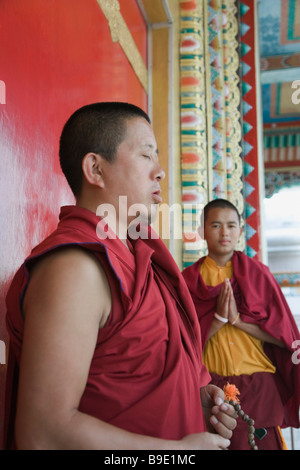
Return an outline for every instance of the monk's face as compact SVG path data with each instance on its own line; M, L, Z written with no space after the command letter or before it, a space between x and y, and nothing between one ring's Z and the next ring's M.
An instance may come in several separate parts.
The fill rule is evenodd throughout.
M118 148L116 158L114 162L105 164L104 173L106 193L106 200L114 205L114 207L123 210L120 206L120 197L126 197L127 207L127 217L129 224L139 213L139 220L143 217L147 223L151 221L151 215L154 216L156 208L161 201L160 191L161 193L160 182L165 176L158 159L158 152L155 137L151 126L144 118L132 118L127 121L127 129L125 137ZM120 214L122 218L126 214Z
M233 210L229 208L214 208L209 210L208 216L205 222L204 233L204 237L207 243L209 253L216 256L230 255L234 250L242 231L240 227L237 213Z

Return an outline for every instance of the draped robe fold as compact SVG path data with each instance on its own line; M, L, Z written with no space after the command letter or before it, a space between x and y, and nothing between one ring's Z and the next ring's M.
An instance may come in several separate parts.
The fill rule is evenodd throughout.
M22 302L30 277L30 267L42 257L55 250L72 246L87 250L94 255L101 264L107 276L112 296L112 309L105 327L100 329L85 389L80 401L79 410L124 429L137 433L167 439L179 439L188 434L205 431L205 426L199 389L210 381L210 377L201 360L201 335L195 309L186 285L176 264L163 243L148 226L137 240L131 240L133 253L110 231L106 239L99 239L99 217L85 209L74 206L62 207L58 228L37 247L32 252L16 274L7 296L7 326L10 337L10 356L7 379L7 410L11 410L6 419L8 440L12 440L12 429L15 401L15 390L22 344L24 321L22 313Z

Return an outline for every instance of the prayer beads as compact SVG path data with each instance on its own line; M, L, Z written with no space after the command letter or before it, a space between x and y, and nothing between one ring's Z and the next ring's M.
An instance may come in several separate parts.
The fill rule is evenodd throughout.
M248 416L242 409L240 404L235 402L234 400L224 400L228 403L232 405L237 413L237 414L243 421L247 422L248 426L248 442L250 446L251 450L258 450L258 448L255 442L255 434L254 436L255 430L255 426L254 428L255 421Z
M253 419L249 418L249 416L243 411L239 402L238 396L240 393L236 386L232 384L227 383L223 388L225 396L225 402L233 406L238 416L244 421L248 424L248 442L250 446L251 450L259 450L255 442L255 429L254 425L255 423Z

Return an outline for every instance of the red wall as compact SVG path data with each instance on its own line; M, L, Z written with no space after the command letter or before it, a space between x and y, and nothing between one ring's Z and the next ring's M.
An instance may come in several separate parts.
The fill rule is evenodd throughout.
M63 124L72 112L80 106L91 102L112 100L129 101L147 110L147 97L119 44L112 42L107 21L96 0L1 0L0 5L1 26L0 31L0 78L5 84L5 104L0 104L0 218L1 222L0 265L0 335L1 347L5 341L7 353L7 335L5 327L5 293L13 274L33 246L55 227L60 205L73 203L73 197L60 171L58 159L58 141ZM147 37L146 27L135 0L119 0L122 14L146 63ZM0 439L2 432L5 374L6 366L0 364Z

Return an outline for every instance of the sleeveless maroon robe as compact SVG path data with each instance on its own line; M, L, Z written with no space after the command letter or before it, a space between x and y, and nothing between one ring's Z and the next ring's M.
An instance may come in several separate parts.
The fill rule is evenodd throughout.
M90 251L98 259L106 273L112 293L112 309L107 324L99 332L86 386L79 407L80 411L132 432L168 439L179 439L188 434L205 431L205 426L200 398L200 388L210 382L210 377L201 360L201 336L195 309L186 285L176 264L163 243L148 226L144 238L132 239L133 255L117 237L100 240L95 232L100 218L88 210L74 206L62 207L58 228L32 252L15 276L7 296L7 325L10 336L10 350L16 361L8 368L7 393L8 406L13 412L15 399L12 388L17 374L17 366L21 352L24 321L21 310L22 301L30 276L30 266L39 258L56 249L73 245Z

